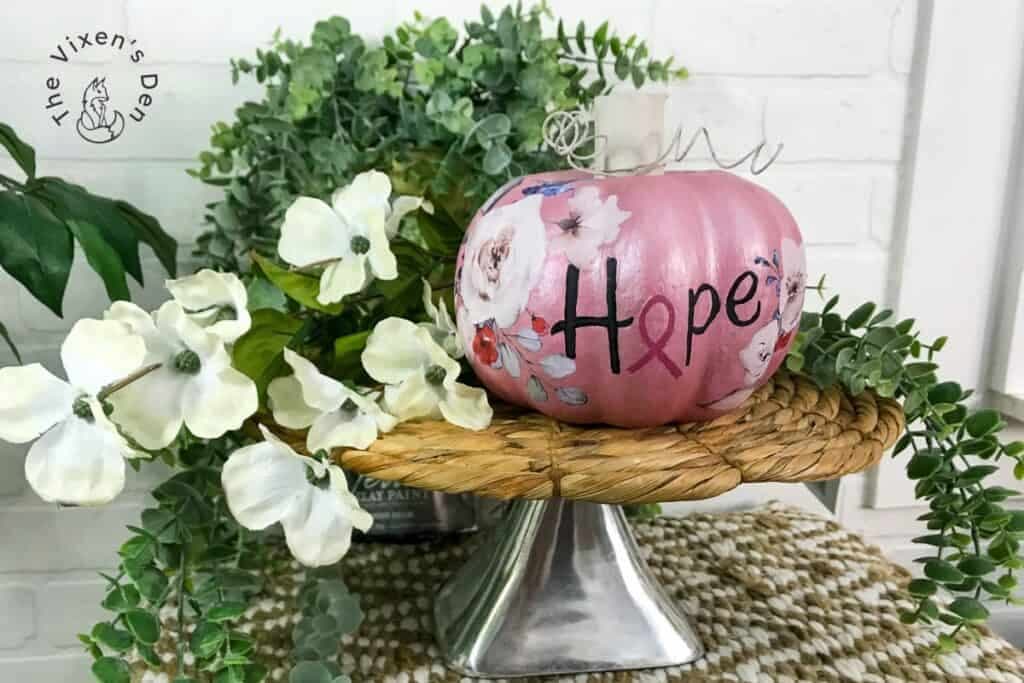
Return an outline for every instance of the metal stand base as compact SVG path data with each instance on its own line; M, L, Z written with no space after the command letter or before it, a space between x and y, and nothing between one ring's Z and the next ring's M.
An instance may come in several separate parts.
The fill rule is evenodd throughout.
M492 535L448 581L438 595L434 610L438 643L450 667L463 674L491 678L519 677L637 669L681 665L702 657L703 648L684 614L672 603L644 564L620 507L555 499L548 501L519 501Z

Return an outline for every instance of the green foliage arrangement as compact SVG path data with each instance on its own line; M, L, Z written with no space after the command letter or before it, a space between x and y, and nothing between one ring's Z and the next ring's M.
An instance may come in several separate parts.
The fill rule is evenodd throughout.
M175 275L177 242L162 229L157 220L126 202L92 194L82 187L56 177L37 176L36 151L8 125L0 122L0 144L26 176L20 180L0 174L0 267L20 283L39 301L58 316L62 316L62 304L74 256L74 243L78 243L93 270L100 276L112 301L131 299L126 276L144 284L139 252L139 243L149 244L169 274ZM0 322L0 335L20 361L20 357L4 325Z
M900 616L907 623L943 623L953 628L939 636L938 647L943 652L957 649L956 634L977 635L977 627L990 616L983 602L991 599L1020 605L1014 594L1018 581L1015 573L1024 565L1019 544L1024 535L1024 511L1010 511L1000 504L1020 492L985 483L1003 458L1013 459L1015 478L1024 478L1024 442L1003 443L998 436L1006 424L995 410L969 410L965 403L972 392L951 381L940 381L934 356L947 344L944 336L928 344L921 341L913 318L894 322L892 310L877 310L875 303L863 303L845 318L834 311L839 299L833 296L819 313L804 313L796 342L787 359L787 367L810 376L822 387L840 384L855 395L869 388L882 395L902 400L909 429L895 446L894 455L911 450L906 473L916 482L915 496L928 503L930 510L918 519L927 523L929 534L913 539L933 552L916 560L923 565L923 577L912 580L908 589L917 602L916 609ZM952 595L952 600L937 599L940 587Z
M479 21L466 22L464 37L444 18L429 20L419 15L372 47L339 16L317 24L308 45L276 37L270 49L257 51L255 61L239 59L232 62L234 79L249 75L266 86L266 98L240 106L235 122L214 125L211 150L201 153L197 177L226 189L224 199L213 207L208 218L210 229L197 243L208 266L237 272L247 270L250 251L271 256L284 212L296 196L325 197L363 170L376 169L388 174L399 193L426 197L437 209L429 225L419 225L422 243L453 254L464 226L480 204L511 176L565 167L564 160L542 147L544 119L550 111L585 107L612 88L615 77L641 87L647 80L661 82L686 77L686 70L649 56L647 45L636 36L618 37L606 22L591 31L582 21L572 30L559 21L552 36L545 33L543 21L552 15L544 3L525 10L521 4L495 13L483 5Z

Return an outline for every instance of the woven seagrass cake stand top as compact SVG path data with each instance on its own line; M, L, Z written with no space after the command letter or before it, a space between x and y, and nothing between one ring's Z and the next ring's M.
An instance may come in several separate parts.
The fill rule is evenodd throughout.
M733 412L709 422L636 429L568 425L512 406L497 406L491 427L475 433L438 421L404 423L365 450L339 450L332 455L342 466L354 472L423 489L517 499L511 510L437 594L434 605L436 639L450 667L467 675L503 678L675 666L700 658L704 650L687 619L650 573L622 513L621 504L694 500L714 497L747 482L804 482L832 479L873 466L905 428L901 405L867 391L848 397L838 388L818 389L811 381L782 370Z

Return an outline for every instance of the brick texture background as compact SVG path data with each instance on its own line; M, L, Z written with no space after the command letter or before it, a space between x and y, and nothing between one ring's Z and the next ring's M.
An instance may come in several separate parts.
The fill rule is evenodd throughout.
M762 138L786 143L781 161L758 179L788 203L807 237L810 274L827 273L834 287L851 302L869 297L884 301L896 196L900 185L907 97L917 21L916 0L864 0L858 3L802 0L550 0L554 12L572 24L581 17L596 24L607 17L620 33L636 32L648 38L655 55L673 54L692 71L692 78L670 88L667 121L688 129L707 124L725 156L746 150ZM416 10L457 20L477 14L477 0L374 0L293 0L289 2L214 0L95 0L89 3L52 0L5 0L0 21L0 92L4 93L1 116L38 148L40 173L60 175L98 191L125 198L156 215L181 242L182 262L187 269L190 243L200 231L203 205L218 194L183 173L207 145L210 123L230 116L235 106L259 92L251 83L232 87L226 62L265 44L279 25L287 36L306 38L315 21L335 13L349 17L357 31L377 37ZM160 474L143 471L116 504L102 509L59 510L38 500L24 482L22 470L23 448L0 444L0 681L89 681L86 664L73 636L96 619L102 584L94 570L110 567L115 547L143 505L144 488ZM91 145L48 121L45 82L57 65L46 57L63 36L83 31L122 32L137 40L161 81L146 121L113 145ZM107 305L101 284L79 258L68 291L65 320L57 319L0 272L0 316L28 357L56 369L56 346L72 320L99 312ZM149 287L135 290L144 306L159 302L161 271L151 255L146 259ZM65 69L108 74L113 84L121 64L83 59ZM12 164L0 161L0 172L15 172Z

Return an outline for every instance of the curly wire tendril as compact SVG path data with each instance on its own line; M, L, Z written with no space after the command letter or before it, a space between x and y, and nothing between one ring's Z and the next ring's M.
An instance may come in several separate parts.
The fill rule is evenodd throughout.
M591 132L593 121L591 115L584 109L569 111L555 111L548 115L544 123L544 141L549 148L568 162L573 169L588 170L587 166L602 154L608 143L607 137ZM705 127L699 128L684 145L683 128L678 126L669 145L654 161L639 166L600 170L601 174L614 175L646 173L660 169L669 163L677 163L685 160L699 139L703 138L714 164L724 170L732 170L748 162L751 174L758 175L768 169L778 158L784 147L782 143L778 144L767 160L760 164L762 155L770 146L763 140L743 156L731 162L723 161L718 155L713 145L709 130ZM582 151L592 142L593 146L589 153Z

